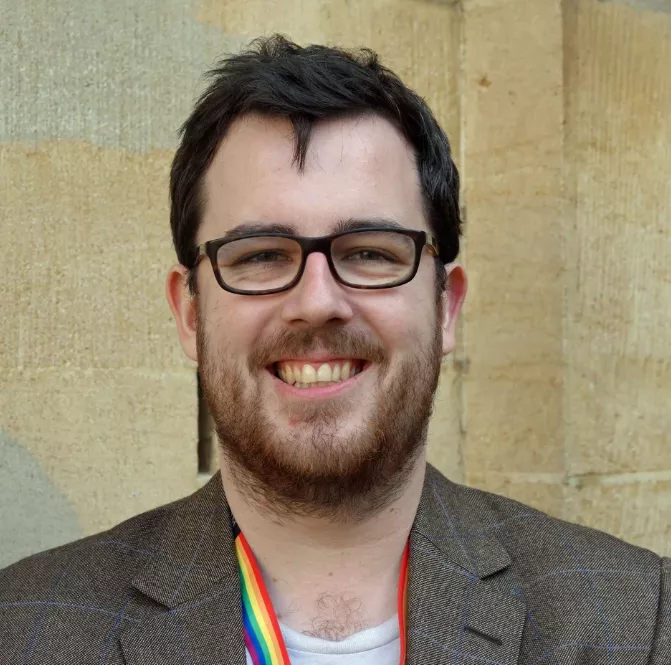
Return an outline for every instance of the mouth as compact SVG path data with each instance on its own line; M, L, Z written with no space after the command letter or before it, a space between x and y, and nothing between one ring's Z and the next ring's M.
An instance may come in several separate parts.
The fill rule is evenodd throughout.
M362 359L345 358L318 362L311 362L299 360L283 360L272 364L268 369L274 376L282 382L297 389L302 390L334 386L346 382L362 372L367 368L369 363Z

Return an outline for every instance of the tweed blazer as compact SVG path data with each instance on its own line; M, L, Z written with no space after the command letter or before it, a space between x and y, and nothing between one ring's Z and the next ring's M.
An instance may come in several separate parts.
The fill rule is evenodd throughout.
M419 507L410 536L407 661L408 665L570 665L671 665L671 561L603 533L558 520L515 501L450 482L429 465ZM29 557L0 572L0 665L245 665L238 567L233 544L231 516L218 473L202 489L188 497L133 518L101 534Z

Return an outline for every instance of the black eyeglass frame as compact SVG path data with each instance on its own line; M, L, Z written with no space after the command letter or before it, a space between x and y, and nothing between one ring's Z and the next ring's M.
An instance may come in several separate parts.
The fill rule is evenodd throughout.
M434 236L425 231L402 229L397 227L375 226L342 231L331 235L318 237L306 237L289 234L259 232L231 238L221 238L208 241L197 247L198 253L194 266L194 270L203 257L209 258L216 279L221 288L233 294L246 295L268 295L289 290L299 282L303 275L308 255L315 252L325 254L332 275L338 282L352 288L374 290L394 288L410 282L416 275L425 245L437 258L439 254L438 243ZM390 284L378 285L360 285L350 283L340 277L334 265L331 250L332 241L342 236L358 233L379 231L392 232L409 237L414 241L415 247L414 265L408 276ZM301 248L301 263L294 279L283 287L265 290L240 290L226 284L220 274L217 258L219 248L234 241L255 237L275 237L295 240Z

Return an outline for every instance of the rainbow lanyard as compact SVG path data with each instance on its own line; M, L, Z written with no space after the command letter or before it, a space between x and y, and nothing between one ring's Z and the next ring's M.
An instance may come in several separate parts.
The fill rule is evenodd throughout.
M254 665L290 665L290 661L278 622L271 601L257 563L247 541L234 520L233 524L235 539L235 547L239 565L242 602L242 613L245 644ZM400 636L400 665L404 665L406 650L407 592L409 548L407 543L402 557L397 598Z

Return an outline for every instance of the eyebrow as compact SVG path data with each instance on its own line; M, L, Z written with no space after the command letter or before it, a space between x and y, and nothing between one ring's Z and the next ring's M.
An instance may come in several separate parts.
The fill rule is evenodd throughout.
M252 234L273 233L277 233L293 235L299 235L295 226L291 224L271 223L252 222L248 223L242 223L231 229L222 237L226 239L233 239ZM390 227L404 230L408 229L393 218L372 217L359 219L351 218L344 220L339 220L332 228L331 233L337 233L355 230L362 228Z

